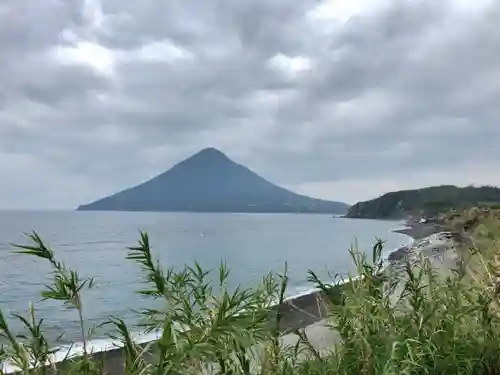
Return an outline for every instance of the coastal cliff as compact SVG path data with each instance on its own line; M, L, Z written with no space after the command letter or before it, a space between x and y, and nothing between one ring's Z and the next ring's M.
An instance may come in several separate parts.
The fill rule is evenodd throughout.
M451 185L441 185L412 190L405 190L390 192L383 195L375 199L359 202L350 207L345 217L350 218L383 219L405 219L411 216L436 216L440 213L450 210L461 210L467 207L476 206L497 206L500 202L500 188L489 186L476 187L472 186L464 187L459 187Z

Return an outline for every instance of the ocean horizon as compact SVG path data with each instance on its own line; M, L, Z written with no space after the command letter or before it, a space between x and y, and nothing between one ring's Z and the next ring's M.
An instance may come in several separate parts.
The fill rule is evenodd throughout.
M10 244L27 244L25 233L36 231L54 251L57 257L85 277L95 277L97 285L83 296L84 314L87 325L98 325L112 316L123 318L142 342L155 338L155 333L144 336L135 327L139 320L131 310L150 306L150 302L134 292L141 287L141 271L134 262L126 260L127 247L137 245L140 230L148 232L154 256L159 260L164 268L179 268L197 261L205 269L216 270L222 260L231 268L230 286L251 287L269 272L282 272L286 263L288 268L289 282L288 297L310 293L314 287L307 281L307 270L313 270L326 282L335 281L329 276L337 274L343 276L355 271L347 249L356 242L359 250L370 253L376 238L385 239L384 256L412 241L409 236L392 232L404 226L403 221L387 221L335 218L331 215L319 214L252 214L129 212L23 211L0 211L0 307L8 318L13 313L27 314L29 301L34 302L38 318L44 318L45 333L54 346L65 346L79 341L78 317L74 311L66 309L56 301L40 302L40 292L50 279L49 268L44 260L13 253L14 249ZM96 351L108 350L112 343L108 335L112 332L108 326L95 330L90 346ZM21 328L16 320L8 319L14 332ZM56 340L63 331L66 335Z

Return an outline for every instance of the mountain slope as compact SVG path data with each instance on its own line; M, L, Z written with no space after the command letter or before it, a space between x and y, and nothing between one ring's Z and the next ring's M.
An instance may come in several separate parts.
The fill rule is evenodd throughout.
M498 204L500 201L500 188L487 186L479 187L467 186L469 187L459 187L451 185L442 185L413 190L408 190L392 192L385 194L378 198L371 200L357 203L349 209L346 217L355 218L403 218L410 214L420 214L433 215L452 208L458 209L476 205L487 205Z
M349 206L343 203L316 199L297 194L275 185L261 177L247 168L234 162L221 152L212 148L208 148L179 163L169 170L146 182L118 193L89 204L80 206L77 210L122 210L145 211L179 211L202 212L300 212L323 213L345 213Z

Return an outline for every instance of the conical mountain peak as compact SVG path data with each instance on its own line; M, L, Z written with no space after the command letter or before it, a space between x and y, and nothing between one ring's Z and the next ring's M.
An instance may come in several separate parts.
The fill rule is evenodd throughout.
M187 168L192 169L205 168L216 169L223 168L235 164L226 154L219 150L213 147L209 147L202 150L192 156L177 164L172 168L177 170L180 169L185 169ZM169 171L165 172L168 173Z
M214 160L230 160L225 153L215 148L211 147L207 147L185 160L186 161L197 159Z
M176 211L205 212L300 212L345 213L349 205L337 202L331 202L299 195L275 185L255 173L244 166L233 161L217 148L208 147L172 167L171 169L143 183L86 205L80 206L79 210Z
M214 156L227 157L224 153L216 148L212 147L208 147L203 149L196 154L194 155L209 156Z

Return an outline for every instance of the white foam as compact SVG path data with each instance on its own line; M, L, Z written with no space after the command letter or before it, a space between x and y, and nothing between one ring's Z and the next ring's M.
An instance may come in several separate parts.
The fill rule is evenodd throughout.
M47 364L62 362L63 360L82 356L84 352L83 342L76 342L72 345L68 345L62 346L54 353L50 356ZM119 340L107 339L104 338L100 339L93 339L87 343L87 352L93 354L115 350L123 347L123 343ZM155 332L143 333L132 333L132 340L138 344L142 344L158 340L161 337L162 331L153 331ZM13 364L8 362L0 363L0 368L5 373L11 373L21 371L18 367Z
M50 359L50 363L57 363L63 361L64 359L82 356L84 352L82 342L77 342L72 345L65 346L61 346L59 350L52 355ZM104 339L95 339L88 342L87 347L88 352L93 353L99 353L117 349L123 347L122 341L102 338ZM133 340L138 344L143 344L157 340L161 337L162 331L155 331L147 333L131 333ZM305 286L299 286L295 289L305 289L283 299L286 302L311 294L320 292L321 288L308 288ZM326 283L331 286L342 285L360 279L362 275L354 276L342 276L341 280L336 282ZM409 246L414 243L413 237L407 236L409 240L408 244L404 244L397 248L390 251L383 256L383 270L389 265L388 258L391 253L398 250L404 246ZM0 368L5 373L12 373L20 370L15 365L7 363L0 363ZM278 305L278 300L271 302L270 307Z
M82 356L84 352L83 342L76 342L72 345L61 346L55 353L50 356L48 363L56 363L61 362L66 359L78 357ZM123 342L116 340L102 338L90 340L87 344L87 352L94 354L118 349L123 347ZM138 344L143 344L157 340L162 336L162 331L158 330L149 333L139 332L131 334L134 342ZM320 292L321 288L308 288L308 289L293 295L284 298L285 302L310 294ZM12 363L5 362L0 364L0 369L2 369L4 373L11 373L18 372L21 370ZM334 283L329 283L326 285L340 285L359 279L360 276L344 279L340 282ZM270 303L269 308L278 305L278 301L277 300ZM180 327L178 328L181 330L184 328Z
M415 240L410 236L402 234L402 235L406 236L408 242L402 244L398 247L391 250L387 252L384 252L382 257L383 263L383 269L386 269L389 265L389 256L394 252L406 246L411 246L414 244ZM286 301L292 300L306 295L316 293L321 290L318 288L310 288L305 290L291 296L285 298L285 302ZM359 275L354 277L348 276L339 282L333 283L326 283L332 286L345 284L352 281L358 280L360 277ZM403 227L391 230L391 232L395 232L396 230L409 229L408 225ZM406 221L402 221L400 225L404 225ZM302 289L306 287L304 287L297 287Z

